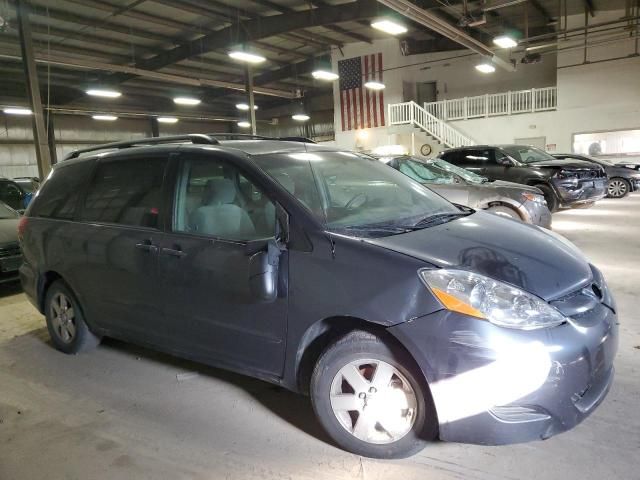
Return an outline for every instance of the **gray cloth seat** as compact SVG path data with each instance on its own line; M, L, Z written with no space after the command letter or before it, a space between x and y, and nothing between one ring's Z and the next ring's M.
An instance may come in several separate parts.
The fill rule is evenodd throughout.
M191 230L195 232L222 238L242 240L252 238L255 234L255 227L250 217L246 211L233 203L236 197L236 188L231 180L222 178L207 180L203 194L202 205L193 212L190 219Z

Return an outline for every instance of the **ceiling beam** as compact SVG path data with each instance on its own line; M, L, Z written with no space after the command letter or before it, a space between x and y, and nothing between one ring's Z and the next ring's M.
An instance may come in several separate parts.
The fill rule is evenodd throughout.
M208 51L226 48L249 41L274 36L294 30L316 26L322 26L369 17L375 13L377 6L377 2L373 0L358 0L351 3L319 8L306 11L296 12L243 21L197 39L179 45L150 59L142 60L135 67L151 70L155 70Z

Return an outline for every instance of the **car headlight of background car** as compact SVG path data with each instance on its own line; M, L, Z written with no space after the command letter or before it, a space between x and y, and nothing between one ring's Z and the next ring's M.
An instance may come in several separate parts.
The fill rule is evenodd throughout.
M543 300L518 288L490 278L467 271L450 269L422 269L417 272L422 281L434 294L446 309L478 318L487 320L498 326L526 330L557 326L568 320L560 312Z
M529 201L540 204L546 205L546 200L545 200L543 195L539 194L532 193L527 192L522 194L523 201Z

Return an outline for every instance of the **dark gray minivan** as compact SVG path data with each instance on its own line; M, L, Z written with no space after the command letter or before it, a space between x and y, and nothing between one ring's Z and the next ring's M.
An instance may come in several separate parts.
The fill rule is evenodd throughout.
M192 135L118 143L79 151L55 167L18 225L25 260L19 272L26 294L44 315L54 346L69 354L97 345L102 336L115 337L256 377L310 395L317 418L338 446L362 455L383 458L409 456L434 439L497 445L546 438L574 427L596 409L611 387L617 343L616 306L602 275L567 239L541 228L455 205L397 171L347 151L301 142Z

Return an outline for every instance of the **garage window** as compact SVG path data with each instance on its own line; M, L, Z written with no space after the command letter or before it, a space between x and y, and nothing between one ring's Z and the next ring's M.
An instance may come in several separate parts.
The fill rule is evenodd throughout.
M162 159L141 159L137 158L123 161L104 162L99 164L92 182L89 188L81 215L82 220L95 222L128 225L152 228L158 228L158 220L162 203L161 198L163 179L166 160Z

